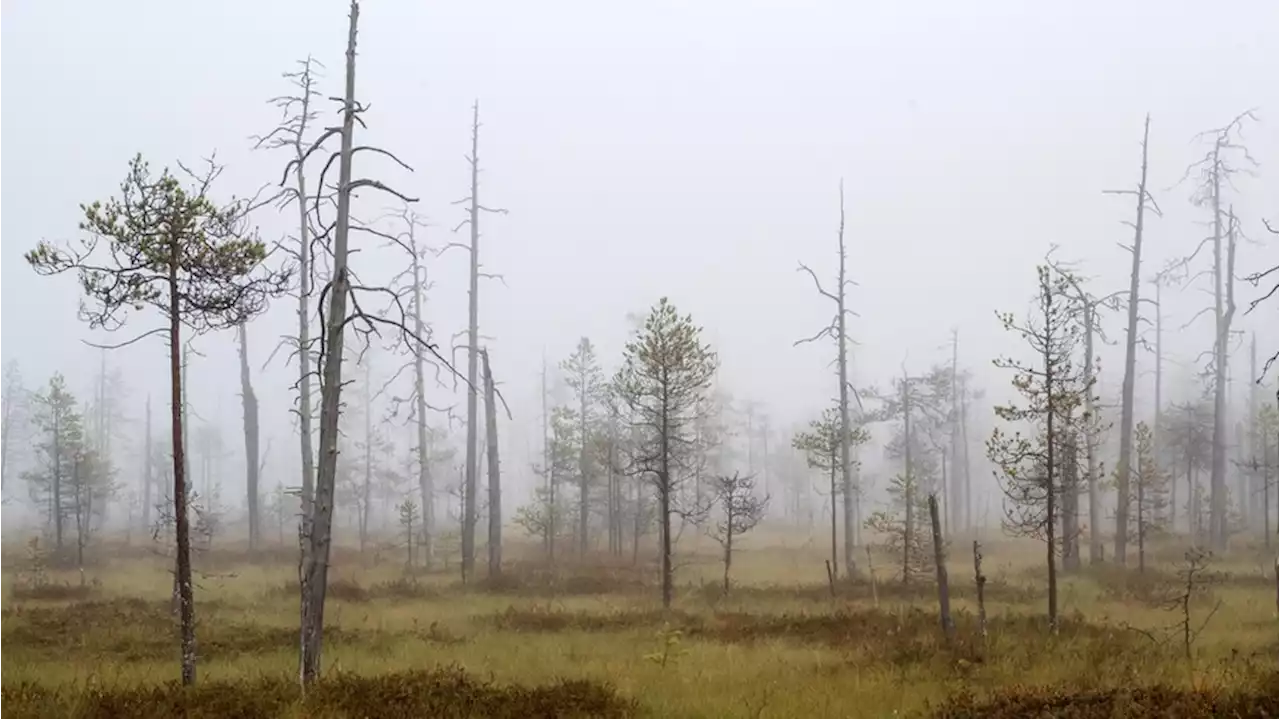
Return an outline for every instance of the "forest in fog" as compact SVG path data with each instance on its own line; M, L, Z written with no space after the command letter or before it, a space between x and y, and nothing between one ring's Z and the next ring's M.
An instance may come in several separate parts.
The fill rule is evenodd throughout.
M488 587L525 563L647 567L664 610L678 604L693 556L713 552L715 584L730 594L740 551L805 546L819 558L809 573L835 596L841 581L937 585L944 632L953 632L946 566L952 557L981 577L979 542L1028 537L1039 544L1037 611L1060 625L1059 579L1102 564L1145 571L1172 545L1194 571L1209 557L1256 555L1274 578L1277 528L1277 231L1280 227L1275 39L1241 20L1239 45L1217 47L1183 4L1118 8L1103 52L1088 49L1100 6L991 15L940 7L921 25L865 8L815 23L812 8L577 9L567 21L522 4L489 19L474 8L324 1L291 18L284 8L131 6L128 12L85 7L78 29L52 41L18 37L11 26L58 28L56 5L5 7L6 163L1 467L4 544L84 579L121 547L142 548L171 568L184 683L195 682L201 583L219 552L296 567L301 683L317 679L337 555ZM169 33L151 50L109 43L86 28L124 26L140 36ZM1166 44L1118 48L1115 38L1144 23ZM882 31L850 28L865 11Z

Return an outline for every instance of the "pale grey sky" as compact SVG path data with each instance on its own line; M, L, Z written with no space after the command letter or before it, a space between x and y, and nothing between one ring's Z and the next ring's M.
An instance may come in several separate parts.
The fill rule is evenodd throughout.
M481 100L485 202L511 211L485 221L484 264L508 282L484 287L481 321L519 425L516 443L537 415L536 384L541 354L558 361L583 334L594 338L612 371L627 330L625 315L666 295L703 325L722 357L725 388L768 405L780 424L816 415L835 384L826 371L830 346L791 347L827 322L832 311L795 269L798 260L833 274L837 182L845 181L854 306L858 383L885 382L905 359L917 371L945 358L950 327L961 327L961 358L998 397L1008 378L989 369L992 356L1014 348L992 313L1026 308L1036 262L1052 242L1086 263L1100 295L1124 286L1131 203L1100 192L1136 183L1143 113L1152 113L1152 184L1165 213L1148 234L1150 271L1194 246L1202 233L1186 187L1171 188L1198 153L1191 136L1255 107L1261 120L1247 131L1259 173L1240 182L1235 202L1246 229L1265 244L1241 248L1241 274L1277 258L1260 218L1277 218L1278 12L1275 0L1034 3L1018 0L966 3L932 0L880 3L717 0L645 3L373 0L362 5L358 94L371 108L363 141L392 149L417 169L412 175L370 161L364 168L421 199L439 244L464 214L449 202L466 195L470 102ZM268 131L278 118L265 101L290 89L279 75L309 53L327 64L326 94L340 88L347 8L344 0L226 0L219 2L12 0L4 4L2 23L3 235L3 357L18 359L32 384L58 369L86 388L97 354L83 345L73 278L37 278L20 256L39 240L74 237L79 204L113 194L135 151L159 165L196 160L214 149L229 166L220 191L243 194L279 177L284 155L249 151L249 135ZM232 335L206 338L193 403L226 423L228 442L236 447L240 414ZM438 334L446 337L465 323L465 260L459 253L438 260L431 300ZM286 409L291 373L278 361L256 379L281 469L294 461ZM162 342L156 340L115 354L134 389L164 402ZM286 302L250 328L257 365L293 320ZM1186 356L1209 345L1209 328L1203 324L1169 337L1171 351ZM1237 323L1275 347L1275 305ZM368 250L353 261L367 274L391 274L398 259ZM1190 290L1169 300L1169 317L1184 320L1204 298ZM258 218L268 240L290 230L291 213Z

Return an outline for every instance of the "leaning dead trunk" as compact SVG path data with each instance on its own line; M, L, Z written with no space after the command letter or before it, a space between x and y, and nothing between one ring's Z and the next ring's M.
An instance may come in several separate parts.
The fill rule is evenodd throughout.
M939 604L940 620L943 633L949 644L954 639L954 626L950 609L949 586L945 559L945 552L938 506L936 495L931 493L928 497L928 508L930 515Z
M246 458L246 481L249 541L250 552L256 552L260 541L259 470L259 423L257 399L251 384L248 358L246 329L243 324L238 327L241 390L244 418L244 435Z
M338 449L338 432L342 379L342 361L350 284L348 264L348 245L352 173L351 162L356 106L355 95L355 60L359 5L353 0L351 5L346 64L346 71L339 171L337 213L334 229L332 280L328 291L321 391L320 453L311 521L308 534L304 536L300 576L301 609L300 652L300 681L305 688L319 676L328 568L331 544L331 532Z
M501 575L502 554L502 526L501 485L497 425L496 393L487 350L481 348L480 353L483 368L486 409L486 421L488 469L488 568L490 577L495 578Z

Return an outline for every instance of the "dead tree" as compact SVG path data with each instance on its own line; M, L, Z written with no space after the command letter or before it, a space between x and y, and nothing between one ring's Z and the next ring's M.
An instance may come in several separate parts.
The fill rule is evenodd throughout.
M1241 141L1244 123L1256 119L1250 111L1239 115L1224 127L1198 134L1196 139L1212 141L1212 145L1202 158L1188 167L1184 180L1195 176L1196 185L1192 195L1192 205L1211 209L1211 235L1203 239L1192 254L1176 263L1177 267L1187 269L1202 249L1209 247L1212 253L1210 270L1185 277L1187 282L1208 274L1212 283L1213 305L1196 314L1191 321L1206 313L1213 313L1215 333L1209 371L1213 378L1214 414L1212 456L1210 470L1210 541L1216 550L1225 550L1228 536L1226 471L1227 465L1227 400L1228 344L1236 308L1234 297L1236 247L1239 227L1233 210L1225 200L1224 185L1229 188L1235 176L1247 172L1257 164Z
M251 382L248 356L246 327L242 324L237 329L239 344L240 376L243 412L246 467L246 486L250 553L256 551L260 540L260 505L259 476L260 456L259 447L260 437L258 403Z
M288 277L276 272L259 272L267 249L245 225L245 218L259 203L235 200L220 208L209 195L222 169L211 160L201 175L182 168L192 181L189 188L166 170L156 179L141 156L133 158L119 198L84 205L83 228L91 235L77 247L58 247L43 241L25 259L43 276L75 270L87 297L80 311L91 327L113 331L123 327L130 312L147 306L159 311L166 323L109 348L123 347L155 334L168 337L171 399L171 433L174 486L174 516L177 548L175 574L179 600L182 683L193 684L196 674L195 622L188 509L189 495L183 409L182 326L199 333L239 326L265 309L268 298L283 291Z
M405 371L412 368L413 386L409 396L396 396L392 398L393 413L397 413L401 404L407 404L416 430L416 446L417 482L421 498L422 547L428 569L434 563L436 530L434 496L435 490L430 449L432 431L427 422L427 412L432 411L451 416L454 407L437 407L427 402L426 395L426 368L432 367L435 385L441 386L441 367L420 343L402 347L410 356L409 361L394 372L387 387ZM394 216L405 229L386 233L370 229L371 233L380 235L405 253L408 263L405 269L392 278L389 284L397 301L408 305L407 317L414 335L428 342L432 342L433 330L425 316L426 294L434 285L427 275L426 260L433 251L418 234L431 225L416 213L404 207Z
M849 372L847 319L858 314L847 308L846 289L854 283L848 279L846 267L847 257L845 241L845 215L843 185L842 179L839 186L839 222L837 232L838 266L835 292L826 290L812 269L801 263L798 270L810 276L819 295L833 302L837 309L830 323L813 336L797 341L795 345L816 341L821 338L831 339L837 346L837 366L839 409L841 418L840 447L841 485L845 523L844 548L847 576L852 577L856 574L856 561L854 551L854 537L856 490L853 474L852 449L850 440L853 430L851 418L850 396L860 403L857 393L851 391Z
M480 354L482 362L486 409L486 429L488 449L488 565L489 577L495 578L501 575L502 553L502 520L501 487L497 424L496 393L487 350L481 347Z
M1138 317L1143 235L1146 213L1149 209L1159 216L1160 211L1148 189L1148 146L1150 119L1148 114L1144 122L1140 176L1135 189L1105 191L1109 194L1134 196L1136 205L1135 219L1132 223L1126 222L1134 231L1133 245L1123 246L1132 256L1127 308L1128 317L1125 350L1125 362L1123 379L1119 454L1116 471L1117 492L1116 525L1114 556L1117 563L1122 565L1126 562L1130 492L1129 488L1134 426L1134 394L1136 379L1136 350L1138 334ZM1091 527L1094 520L1101 517L1091 516Z
M473 571L475 558L475 537L477 518L478 454L479 432L478 397L480 381L478 375L479 347L479 280L483 278L502 279L499 275L482 272L480 258L480 217L483 212L506 214L505 209L487 207L479 201L480 186L479 131L480 125L478 99L473 105L473 112L470 154L465 157L470 167L470 195L453 203L468 205L468 217L453 229L455 233L466 225L470 228L469 243L448 243L440 252L456 247L469 253L468 326L466 332L467 373L466 377L468 385L466 428L465 501L461 540L462 562L461 570L464 578L470 576Z
M945 561L946 555L936 494L930 493L927 500L931 523L932 540L935 563L941 627L945 638L949 642L953 641L955 630L950 608L949 585L946 565Z
M324 66L318 61L309 57L299 62L300 70L282 74L297 90L297 94L273 98L270 102L282 111L282 123L265 136L256 138L255 148L285 148L293 153L293 185L282 187L280 205L295 204L298 217L297 236L293 248L279 243L277 247L296 262L298 282L296 289L297 335L284 341L292 347L298 363L297 393L301 462L301 478L300 493L304 531L310 515L314 492L316 458L313 446L313 354L311 332L311 296L313 289L314 260L313 241L315 235L309 219L308 203L320 204L321 198L308 196L305 162L310 144L310 130L318 115L311 104L318 94L315 88L318 72Z
M1252 273L1243 278L1255 288L1270 283L1272 287L1262 295L1250 301L1249 306L1244 312L1246 316L1251 313L1264 302L1276 296L1280 288L1280 265L1274 265L1269 268ZM1261 384L1277 361L1280 353L1274 352L1264 363L1262 370L1253 372L1253 381L1257 384ZM1280 231L1264 219L1263 223L1269 233L1273 235L1280 235Z
M352 220L351 203L354 191L364 188L385 192L409 204L415 201L377 180L366 178L353 179L353 158L361 152L385 157L408 171L412 169L383 148L354 144L355 126L365 127L363 116L368 107L356 100L356 54L359 2L351 0L348 31L344 91L340 102L341 125L326 128L301 158L290 162L285 170L285 179L335 135L340 139L340 149L330 154L317 182L317 197L336 195L336 217L329 223L321 221L321 210L328 204L317 201L311 206L318 230L315 241L324 243L331 260L331 275L320 291L321 329L319 340L320 392L321 396L318 464L311 518L302 536L303 554L300 568L301 620L300 680L304 687L312 683L319 675L337 467L344 353L348 327L362 337L367 348L371 335L380 337L383 330L391 331L404 344L432 352L436 360L452 370L437 348L406 325L407 310L391 288L360 284L350 265L350 232L377 232ZM388 312L365 311L361 297L386 296L394 309ZM327 170L337 163L338 180L335 186L326 185Z

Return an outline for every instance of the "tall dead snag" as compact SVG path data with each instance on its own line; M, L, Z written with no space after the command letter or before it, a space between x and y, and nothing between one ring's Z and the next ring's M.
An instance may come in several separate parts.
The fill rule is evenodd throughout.
M413 373L413 389L409 397L392 397L393 411L398 411L400 404L408 404L416 432L416 447L417 481L421 499L422 547L428 569L434 563L436 526L434 497L435 491L430 448L432 431L426 417L428 410L446 413L452 411L451 407L434 407L426 400L426 367L433 367L435 384L440 385L440 366L422 344L415 343L402 348L410 354L410 360L392 375L393 380L410 367ZM395 216L405 229L391 233L379 233L406 255L408 262L405 269L391 279L390 286L397 302L409 304L406 319L410 322L413 335L427 342L432 342L433 328L425 319L426 292L435 284L428 279L426 260L431 250L418 234L430 226L426 220L406 207Z
M657 494L661 534L662 598L664 609L669 609L673 600L674 582L672 514L684 515L702 508L681 507L679 501L692 455L697 449L694 440L697 407L709 389L718 365L717 355L701 339L701 330L688 315L681 316L665 296L651 311L642 329L637 330L624 350L623 363L614 380L618 395L626 410L626 420L638 434L629 459L629 473L647 478Z
M1058 538L1057 534L1063 470L1074 448L1073 437L1079 434L1085 396L1092 391L1091 378L1073 364L1073 356L1079 350L1080 328L1075 321L1067 292L1071 280L1063 273L1044 265L1037 267L1038 291L1035 307L1021 323L1011 314L998 315L1005 328L1018 336L1036 353L1038 360L1034 365L1007 358L995 359L995 366L1013 371L1013 387L1024 398L1022 403L995 407L995 414L1004 422L1018 426L1030 425L1035 431L1029 438L1016 431L1012 436L997 426L987 444L987 455L997 467L1006 499L1006 530L1039 538L1045 542L1048 592L1048 617L1051 629L1056 631L1058 620L1057 569Z
M1234 297L1236 245L1238 226L1234 213L1225 201L1223 189L1232 185L1232 178L1257 164L1241 141L1244 122L1256 119L1251 111L1239 115L1224 127L1196 135L1198 140L1212 140L1212 145L1203 158L1188 167L1184 180L1195 175L1196 186L1191 197L1193 205L1210 209L1212 234L1202 240L1192 254L1176 264L1186 269L1204 247L1211 247L1212 255L1210 271L1189 275L1187 282L1206 274L1211 277L1214 305L1194 315L1193 320L1211 311L1215 323L1214 342L1209 369L1213 379L1214 414L1212 456L1210 470L1210 542L1215 550L1226 550L1228 534L1226 472L1227 464L1227 400L1228 344L1236 308Z
M210 160L208 170L199 176L187 170L193 184L186 188L166 168L157 179L140 155L132 160L118 197L82 206L84 217L80 227L91 235L76 247L60 248L44 241L25 258L42 276L76 270L88 302L81 307L81 315L94 329L117 330L124 325L130 311L149 306L159 311L167 323L112 347L121 347L153 335L165 335L169 343L174 514L177 551L175 576L179 595L182 683L193 684L196 674L195 620L191 566L186 453L184 439L181 329L185 324L194 334L240 326L265 309L268 298L283 291L288 278L283 274L259 270L267 249L243 223L254 203L234 200L220 207L209 195L221 169Z
M303 519L302 531L307 534L314 492L316 458L313 446L313 354L311 332L310 301L313 285L313 239L315 234L309 221L308 203L314 202L318 206L320 197L308 197L305 163L308 153L312 123L318 118L311 102L318 96L315 84L321 63L309 57L299 62L301 69L282 75L297 88L297 94L273 98L270 103L279 108L283 115L281 124L265 136L256 138L255 148L285 148L293 153L293 185L281 187L280 206L295 202L298 218L298 230L293 247L276 245L297 264L297 336L284 340L292 346L298 362L297 392L301 462L300 494Z
M502 517L500 469L497 424L496 393L487 350L483 348L479 351L483 367L483 377L485 394L488 473L488 577L495 578L501 575L502 551Z
M260 539L260 493L259 488L260 446L258 403L251 381L248 357L246 326L242 324L237 329L239 345L240 377L244 424L245 459L246 463L246 485L250 552L257 551Z
M1116 471L1117 496L1115 546L1115 562L1125 564L1129 529L1130 491L1129 487L1134 425L1134 395L1136 380L1136 349L1138 338L1138 308L1140 297L1140 282L1143 234L1146 211L1150 210L1159 215L1160 211L1147 187L1148 175L1148 146L1150 119L1148 114L1145 120L1139 181L1135 189L1105 191L1109 194L1128 195L1135 198L1136 208L1135 219L1132 223L1126 222L1134 231L1133 244L1125 247L1130 253L1132 259L1127 308L1128 315L1125 350L1125 363L1122 387L1120 442ZM1091 526L1096 517L1091 515Z
M769 500L768 494L762 497L756 495L754 478L749 475L744 476L735 472L732 476L724 475L712 477L712 493L722 515L714 526L712 536L723 548L723 592L727 595L730 590L730 571L734 548L734 539L750 531L763 519Z
M842 179L839 186L839 221L837 233L838 267L835 292L826 291L813 269L801 263L798 270L811 276L818 294L836 304L836 312L830 323L813 336L797 341L795 345L812 342L825 337L835 342L837 346L838 405L841 419L840 444L841 485L844 515L844 548L847 576L853 577L856 572L854 546L856 489L853 474L851 438L853 431L851 418L850 397L860 402L856 393L851 393L848 366L848 344L847 321L849 317L858 315L846 306L846 289L855 283L848 279L846 267L847 257L845 241L845 215L843 185Z
M470 265L468 299L467 356L467 381L468 385L466 431L465 496L461 543L462 559L462 572L464 579L473 573L475 558L475 534L478 517L477 508L479 420L478 407L479 380L478 376L479 344L479 279L484 278L501 278L496 275L481 272L480 251L481 230L479 220L482 212L505 214L506 209L490 208L480 203L479 197L481 169L478 148L480 126L478 99L473 105L473 112L470 154L466 158L470 168L470 195L453 203L468 205L468 217L453 229L455 233L466 225L470 228L469 244L449 243L442 251L455 247L468 250Z
M351 203L353 192L363 187L386 192L407 203L416 201L371 178L353 179L353 158L362 151L387 158L406 170L411 169L386 149L354 144L355 125L365 126L363 115L368 107L356 100L356 55L359 3L351 0L348 29L344 94L340 100L342 125L326 128L300 160L291 161L285 171L285 178L332 137L339 136L340 150L330 155L318 179L317 198L336 193L336 217L331 223L315 222L320 229L315 240L327 243L332 272L320 293L321 318L319 343L320 391L321 396L318 465L310 522L303 533L300 572L301 618L300 643L300 681L305 688L319 676L339 443L339 425L346 332L349 326L368 343L371 335L380 336L382 330L390 330L404 344L424 348L445 365L435 346L413 332L405 323L407 312L392 289L354 283L349 261L351 231L377 232L352 222ZM365 311L360 299L372 295L389 297L394 311L381 313ZM336 186L325 185L326 170L337 162L339 177ZM313 205L315 218L320 217L322 204L318 199Z
M943 633L948 642L953 640L955 631L950 609L949 587L946 563L946 555L936 494L931 493L927 500L931 523L931 528L939 603L940 620Z

